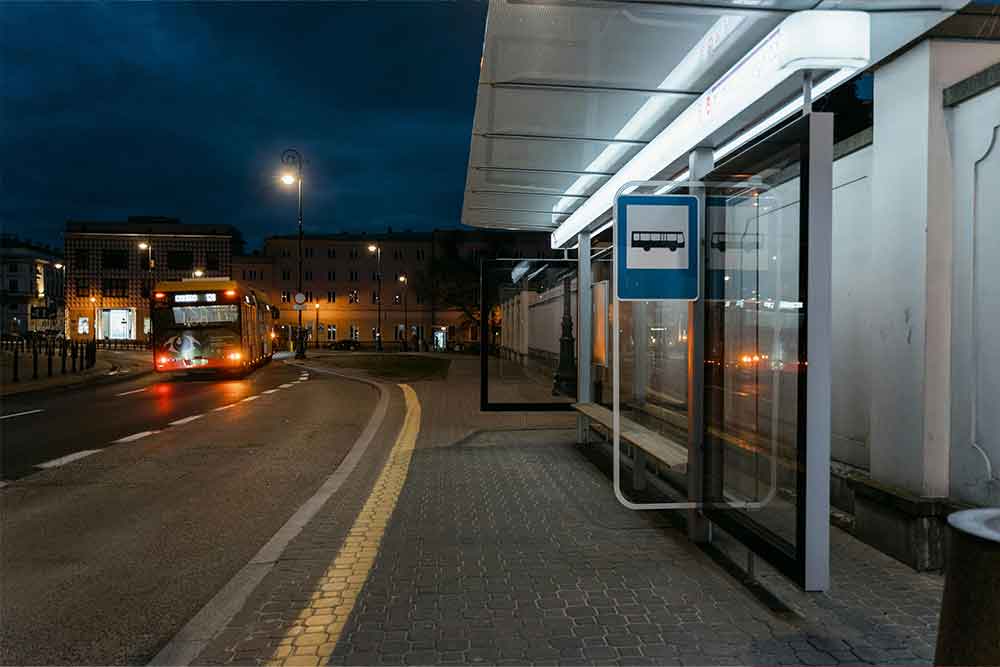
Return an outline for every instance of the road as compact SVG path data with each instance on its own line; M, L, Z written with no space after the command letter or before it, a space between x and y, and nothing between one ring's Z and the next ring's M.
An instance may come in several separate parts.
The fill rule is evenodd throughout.
M153 376L116 384L4 401L0 424L4 466L0 542L0 661L4 664L145 664L257 552L338 465L366 424L378 397L373 388L320 373L304 379L299 369L277 361L242 380L164 380Z

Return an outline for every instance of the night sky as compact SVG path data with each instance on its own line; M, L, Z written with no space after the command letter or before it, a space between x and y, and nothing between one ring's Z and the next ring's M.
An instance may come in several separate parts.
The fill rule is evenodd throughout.
M305 225L307 232L418 230L458 226L485 23L486 4L464 0L457 2L262 4L28 4L0 3L0 149L3 155L0 212L3 231L59 246L66 219L118 220L130 215L167 215L198 223L229 223L241 228L251 250L270 234L295 232L295 196L277 183L282 149L295 146L306 156Z

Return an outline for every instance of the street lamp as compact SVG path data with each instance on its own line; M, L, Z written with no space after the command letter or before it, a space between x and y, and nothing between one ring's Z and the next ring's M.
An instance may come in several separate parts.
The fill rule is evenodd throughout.
M381 257L381 247L375 243L368 246L368 252L376 254L377 264L377 316L376 339L376 347L377 351L383 351L381 329L382 284Z
M319 349L320 343L320 324L319 320L320 310L320 304L317 302L315 305L316 320L315 327L315 331L316 341L315 345L316 349Z
M204 271L200 269L197 269L193 271L193 276L196 278L200 278L204 276Z
M89 299L93 306L93 320L91 328L92 336L93 340L96 342L97 315L97 299L92 295Z
M302 177L303 159L300 153L295 149L286 149L281 156L281 163L295 169L295 173L288 171L282 174L281 181L285 186L297 185L298 205L298 267L297 292L302 294L303 284L303 248ZM295 358L302 359L306 358L305 349L304 332L302 322L302 312L301 307L298 311L298 331Z
M153 282L153 273L154 261L152 255L152 247L150 243L146 242L139 242L138 249L146 251L147 255L147 296L150 298L149 313L150 322L152 315L152 302L154 285ZM144 329L144 333L147 337L147 343L149 334Z
M408 280L407 276L404 274L399 276L398 281L403 284L403 294L404 316L404 328L403 345L404 351L408 351L408 338L409 334L407 310L407 294Z

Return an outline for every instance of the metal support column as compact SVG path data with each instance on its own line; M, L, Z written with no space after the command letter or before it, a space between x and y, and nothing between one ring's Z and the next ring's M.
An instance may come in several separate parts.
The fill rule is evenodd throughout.
M583 403L593 401L592 390L593 311L592 302L592 289L591 238L590 232L585 231L578 234L578 274L577 278L578 310L578 342L577 401ZM577 442L585 443L589 434L589 424L586 416L580 415L577 418Z
M695 187L691 193L699 198L699 262L702 274L699 278L701 286L699 300L689 303L688 324L688 497L691 502L702 502L704 498L704 435L705 431L704 402L705 298L705 272L707 268L706 235L706 200L704 187ZM689 154L689 168L691 180L696 181L705 177L714 167L713 150L706 148L697 148ZM688 537L695 542L710 542L710 524L701 509L690 509L687 515Z

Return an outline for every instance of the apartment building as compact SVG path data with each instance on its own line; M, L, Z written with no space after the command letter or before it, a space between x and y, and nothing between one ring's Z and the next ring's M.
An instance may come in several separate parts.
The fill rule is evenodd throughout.
M51 247L23 240L14 235L4 234L0 240L0 312L3 324L2 334L23 334L30 332L45 332L50 333L63 332L64 283L64 268L62 255Z
M404 340L423 349L443 349L478 341L479 331L471 314L478 308L478 268L480 260L492 257L542 257L552 255L547 234L452 230L436 230L432 232L388 232L381 234L353 234L307 235L302 242L302 292L306 299L301 318L311 345L324 345L348 338L369 345L374 343L381 311L381 335L386 348L401 345ZM262 253L233 258L233 277L268 293L279 309L283 338L290 338L300 314L294 307L294 297L298 289L298 238L294 235L268 237ZM458 284L462 289L443 292L444 283Z

